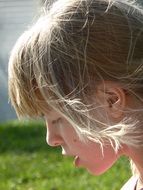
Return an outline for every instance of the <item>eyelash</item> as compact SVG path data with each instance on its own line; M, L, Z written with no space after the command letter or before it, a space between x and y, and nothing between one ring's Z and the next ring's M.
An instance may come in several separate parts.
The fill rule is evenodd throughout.
M42 112L40 115L40 118L45 119L45 116Z
M60 122L61 124L62 118L61 117L57 118L57 119L52 121L52 124L58 124ZM45 115L46 114L42 113L41 112L40 117L45 120Z
M52 123L54 124L58 124L60 122L61 124L61 120L63 119L59 118L58 119L53 121Z

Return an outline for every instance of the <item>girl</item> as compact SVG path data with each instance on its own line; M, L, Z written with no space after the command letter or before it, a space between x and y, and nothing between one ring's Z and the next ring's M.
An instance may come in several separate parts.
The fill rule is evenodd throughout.
M94 175L102 174L112 166L120 156L125 155L130 158L132 165L133 176L121 190L141 190L143 187L143 126L142 122L143 112L143 92L142 88L143 76L143 11L136 6L126 0L58 0L49 7L46 3L41 16L35 24L19 38L11 54L9 65L9 92L12 103L16 111L19 116L30 116L35 117L43 115L45 119L47 128L47 143L52 146L61 146L63 155L73 156L77 167L83 166Z

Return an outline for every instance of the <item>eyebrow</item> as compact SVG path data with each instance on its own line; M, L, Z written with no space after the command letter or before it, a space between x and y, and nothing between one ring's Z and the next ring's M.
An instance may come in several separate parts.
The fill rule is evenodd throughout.
M52 124L58 123L57 122L58 120L62 118L58 117L57 119L53 120L52 119ZM52 111L52 109L48 109L46 112L47 117L48 116L48 114L49 116ZM42 116L45 117L45 115L46 114L42 113Z

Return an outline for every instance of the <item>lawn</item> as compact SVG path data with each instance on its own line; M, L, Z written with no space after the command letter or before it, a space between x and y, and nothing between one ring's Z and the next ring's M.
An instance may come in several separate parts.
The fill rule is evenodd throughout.
M14 121L3 124L0 124L0 190L119 190L121 187L130 176L131 174L130 172L128 160L122 157L109 171L104 174L100 176L91 176L88 172L83 169L74 168L73 163L73 159L69 158L63 158L61 154L61 150L58 148L52 148L47 145L45 140L46 130L42 122L31 122L25 121L21 122Z

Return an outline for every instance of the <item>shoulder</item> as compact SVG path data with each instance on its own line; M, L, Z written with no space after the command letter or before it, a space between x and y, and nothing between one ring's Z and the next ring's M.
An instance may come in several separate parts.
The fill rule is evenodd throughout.
M121 189L122 190L134 190L137 182L137 177L136 176L132 176L127 182Z

